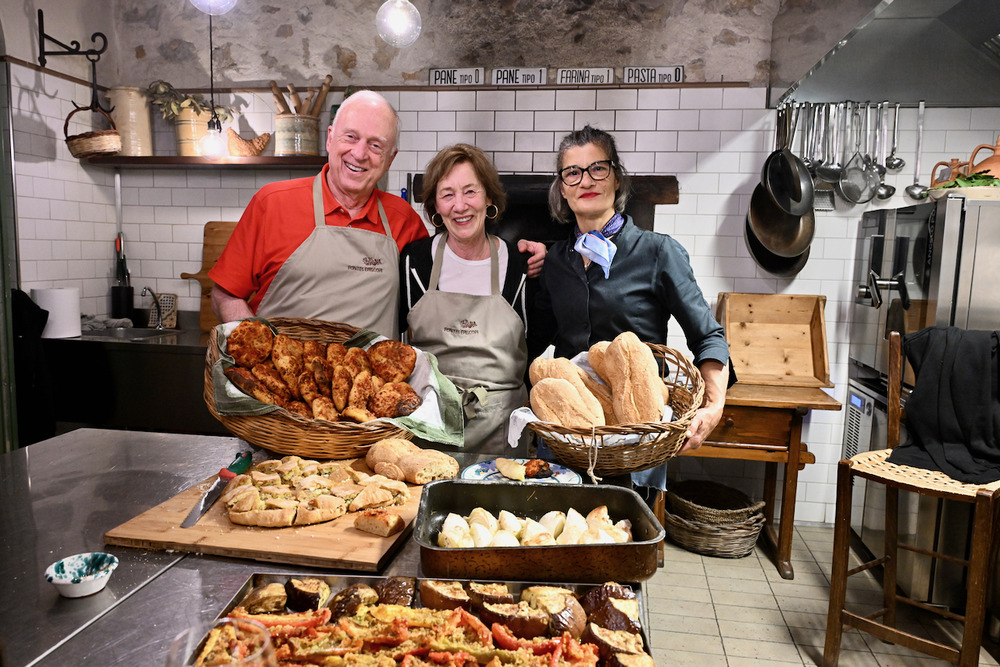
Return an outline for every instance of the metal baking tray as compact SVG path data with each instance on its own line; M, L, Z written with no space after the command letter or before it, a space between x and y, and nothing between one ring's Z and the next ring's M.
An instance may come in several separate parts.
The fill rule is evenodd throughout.
M291 578L317 578L323 580L330 586L332 593L331 598L338 592L354 584L365 584L372 586L389 577L288 573L253 573L218 615L218 619L224 618L241 602L252 589L272 583L284 583ZM641 584L633 582L620 582L616 583L630 587L635 594L639 609L639 616L642 626L640 632L648 654L652 651L648 636L649 619ZM523 589L543 582L508 581L496 580L506 584L510 592L518 599ZM595 585L591 583L559 583L558 585L573 591L581 596ZM417 578L416 595L413 606L418 608L422 606L419 594L419 578Z
M426 577L556 582L570 580L578 582L599 583L614 581L640 582L650 578L658 568L658 544L664 539L665 531L640 496L630 489L608 485L531 484L458 480L438 480L424 486L414 526L414 538L420 547L422 572ZM628 519L632 525L633 542L617 544L471 548L443 548L437 546L437 537L446 516L452 512L466 517L477 505L495 514L504 509L520 517L538 519L548 511L557 510L565 512L572 507L585 516L591 510L605 504L613 520Z

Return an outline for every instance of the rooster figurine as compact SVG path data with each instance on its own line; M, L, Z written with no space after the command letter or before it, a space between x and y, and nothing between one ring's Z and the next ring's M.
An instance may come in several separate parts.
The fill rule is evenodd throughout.
M228 128L227 132L228 136L228 147L230 156L237 157L252 157L259 156L269 142L271 135L270 133L264 133L250 140L244 139L231 128Z

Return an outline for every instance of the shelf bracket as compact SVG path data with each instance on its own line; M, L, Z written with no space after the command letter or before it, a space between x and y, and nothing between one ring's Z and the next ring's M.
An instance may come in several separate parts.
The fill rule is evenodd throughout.
M91 64L91 89L92 95L89 109L101 109L109 113L113 108L105 108L99 101L96 72L96 64L99 60L102 53L106 50L108 45L106 36L100 32L93 33L90 40L96 44L100 44L99 48L94 48L83 50L80 43L74 39L69 46L45 33L43 10L38 8L38 24L39 64L44 67L48 56L85 56ZM46 42L50 42L58 46L59 50L45 50ZM82 108L73 101L74 106L78 109Z

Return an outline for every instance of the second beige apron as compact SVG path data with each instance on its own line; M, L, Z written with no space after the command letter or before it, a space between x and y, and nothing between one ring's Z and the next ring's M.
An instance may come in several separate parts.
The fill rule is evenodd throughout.
M527 357L523 322L501 293L499 285L499 261L494 237L490 238L491 261L491 294L484 296L439 291L438 286L448 235L444 233L437 247L427 291L409 311L410 344L437 356L440 371L451 379L461 391L466 409L465 451L489 454L513 454L507 443L507 426L510 413L525 403L528 395L523 380Z
M256 314L262 317L303 317L339 322L375 331L392 339L398 339L398 299L399 287L398 264L399 251L390 229L382 203L378 201L379 216L385 231L384 235L366 230L326 225L322 199L322 173L316 177L313 187L314 230L282 265L259 304Z

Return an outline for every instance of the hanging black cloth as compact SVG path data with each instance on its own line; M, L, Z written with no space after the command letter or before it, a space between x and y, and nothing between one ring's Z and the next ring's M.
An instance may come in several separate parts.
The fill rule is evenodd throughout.
M998 367L998 331L965 330L954 327L930 327L903 337L903 349L916 374L914 388L906 404L908 441L894 448L888 462L943 472L954 479L966 483L984 484L1000 479L1000 371Z
M35 304L23 290L11 289L11 305L17 412L18 445L23 447L54 436L56 432L51 381L41 336L47 322L49 312Z

